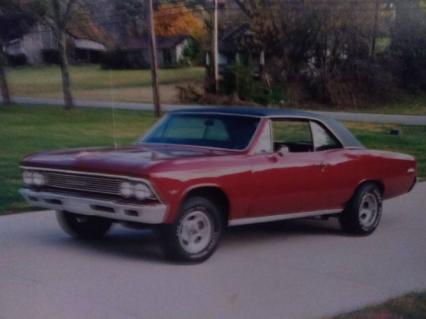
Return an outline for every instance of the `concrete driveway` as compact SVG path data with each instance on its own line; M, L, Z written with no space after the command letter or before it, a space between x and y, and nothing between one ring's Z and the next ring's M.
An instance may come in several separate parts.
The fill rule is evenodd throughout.
M217 253L208 261L199 265L173 265L164 260L155 234L116 227L107 239L98 243L85 243L70 239L59 229L51 212L44 212L0 217L0 319L59 319L66 318L93 319L160 318L209 319L265 318L269 319L318 318L346 311L372 303L376 303L406 292L426 288L426 183L421 183L408 195L386 202L381 226L372 236L363 238L346 236L339 231L334 222L299 221L235 228L228 231Z

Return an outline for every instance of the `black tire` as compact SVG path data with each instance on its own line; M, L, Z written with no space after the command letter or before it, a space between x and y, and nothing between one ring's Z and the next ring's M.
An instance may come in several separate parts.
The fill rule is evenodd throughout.
M342 229L347 232L356 235L369 235L377 228L380 222L382 213L382 196L379 187L373 183L367 183L360 186L342 214L339 219Z
M112 222L106 219L94 216L89 216L76 214L62 211L58 211L56 214L59 223L61 227L65 232L73 237L77 238L93 240L102 238L108 231L112 227Z
M174 261L199 263L204 261L210 257L216 249L222 234L223 224L220 212L211 200L203 197L191 197L185 201L181 208L175 223L163 225L162 232L164 250L166 257Z

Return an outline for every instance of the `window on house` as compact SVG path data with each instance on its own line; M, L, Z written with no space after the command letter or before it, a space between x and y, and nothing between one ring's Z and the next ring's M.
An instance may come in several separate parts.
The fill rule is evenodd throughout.
M163 52L163 59L164 65L168 66L172 65L172 53L171 49L164 49Z

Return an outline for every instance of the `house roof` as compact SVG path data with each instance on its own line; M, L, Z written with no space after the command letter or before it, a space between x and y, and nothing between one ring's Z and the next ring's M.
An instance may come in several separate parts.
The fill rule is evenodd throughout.
M215 113L244 116L264 117L268 118L281 117L316 120L322 123L336 135L344 147L354 147L359 148L363 146L352 134L346 127L336 120L323 116L317 113L303 111L292 109L261 108L257 107L210 107L208 108L201 108L183 109L169 112L173 114L186 113Z
M220 41L220 48L221 52L230 53L235 52L239 50L244 50L244 46L248 46L254 48L253 38L253 34L251 31L248 23L244 23L231 28L229 28L223 32Z
M157 36L156 39L157 49L169 49L174 47L180 44L190 37L186 35L179 35L177 36L171 36L165 37L161 36ZM126 49L149 49L149 39L147 35L141 35L143 36L133 37L129 38L126 43L125 46Z

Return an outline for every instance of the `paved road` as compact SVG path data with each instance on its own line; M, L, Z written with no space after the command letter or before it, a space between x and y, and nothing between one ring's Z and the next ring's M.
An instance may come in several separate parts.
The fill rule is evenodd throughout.
M363 113L335 112L324 112L314 111L314 112L340 120L345 121L355 121L379 123L391 123L409 125L426 125L426 116L415 115L390 115ZM80 100L76 100L76 105L80 107L96 107L121 109L142 110L152 110L153 108L152 104L146 103L109 102L103 101ZM14 100L19 103L38 105L62 105L64 100L60 99L34 98L23 97L15 97ZM166 111L195 107L206 107L202 105L171 105L167 104L162 107Z
M137 318L210 319L266 318L271 319L316 318L346 311L368 304L383 301L391 297L411 291L426 288L426 196L426 183L417 185L412 193L385 203L384 217L380 228L372 236L364 238L350 237L341 233L333 222L300 221L235 228L227 232L216 254L208 261L199 265L173 265L164 260L154 234L117 227L106 240L98 243L86 243L70 239L58 229L52 212L44 212L0 217L0 319L67 319L126 319Z

